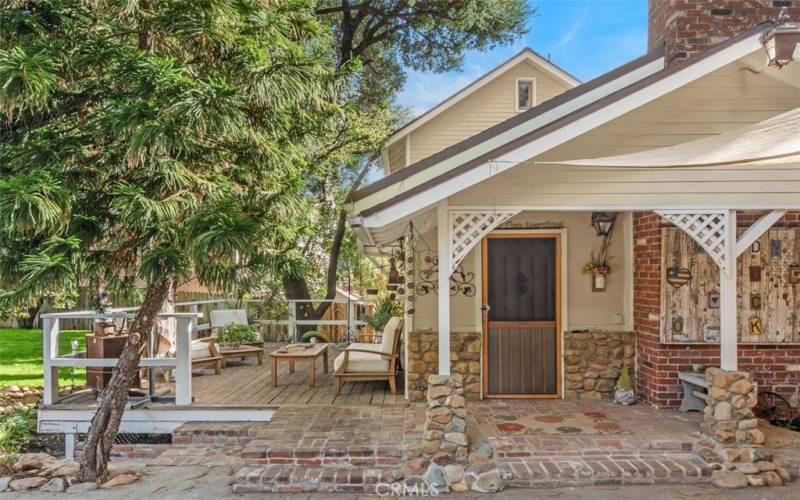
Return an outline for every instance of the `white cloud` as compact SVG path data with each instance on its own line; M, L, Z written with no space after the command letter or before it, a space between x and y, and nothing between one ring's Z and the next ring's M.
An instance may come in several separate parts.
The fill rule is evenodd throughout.
M425 73L410 71L407 75L405 87L397 97L397 101L410 108L414 116L418 116L468 85L489 71L480 64L472 63L466 63L463 71L439 74Z

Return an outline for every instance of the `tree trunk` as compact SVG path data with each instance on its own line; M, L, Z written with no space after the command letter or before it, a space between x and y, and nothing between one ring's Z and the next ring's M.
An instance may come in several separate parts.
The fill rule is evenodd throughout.
M91 481L99 483L105 481L109 475L107 467L111 450L116 438L132 384L136 373L143 348L146 344L150 332L156 323L158 314L169 293L172 280L164 276L160 281L152 283L148 289L143 302L133 321L127 341L115 367L108 386L100 395L100 405L92 420L84 448L84 455L79 474L80 481L84 482Z

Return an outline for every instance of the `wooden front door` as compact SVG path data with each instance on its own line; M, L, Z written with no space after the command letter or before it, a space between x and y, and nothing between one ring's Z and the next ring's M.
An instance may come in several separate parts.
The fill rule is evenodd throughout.
M557 398L560 393L560 253L560 233L534 234L498 234L488 235L483 242L483 392L486 397L533 398Z

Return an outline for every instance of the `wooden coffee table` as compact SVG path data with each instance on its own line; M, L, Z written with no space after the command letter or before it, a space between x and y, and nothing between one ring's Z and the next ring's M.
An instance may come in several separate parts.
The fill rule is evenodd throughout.
M264 352L263 347L259 347L247 345L240 345L238 348L228 349L220 347L218 350L219 354L222 356L223 360L222 364L224 368L228 359L233 358L240 358L243 360L247 357L255 356L257 359L258 365L263 365L263 356Z
M328 374L328 344L320 343L306 349L300 349L283 352L277 350L270 353L271 365L271 378L273 387L277 387L277 366L278 360L284 360L289 362L289 372L294 374L294 367L295 361L307 361L309 365L310 376L309 379L309 387L315 386L316 378L316 359L321 356L323 357L323 365L324 373Z

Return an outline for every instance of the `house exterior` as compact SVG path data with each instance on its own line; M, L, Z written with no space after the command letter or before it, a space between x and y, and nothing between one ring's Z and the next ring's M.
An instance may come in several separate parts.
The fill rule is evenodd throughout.
M682 395L678 375L700 365L750 372L761 389L791 394L800 382L800 264L800 161L794 140L762 144L758 152L742 144L781 129L787 114L800 107L800 61L792 61L800 30L777 12L786 1L704 2L677 0L650 2L649 53L589 82L579 84L562 69L526 50L395 133L382 150L386 176L350 196L350 222L367 252L391 253L403 269L406 309L406 389L409 400L424 400L429 375L462 373L468 398L608 398L623 366L629 368L639 400L660 407L678 407ZM607 250L599 270L586 268L606 244ZM790 7L787 17L800 19L800 7ZM778 62L776 53L788 47L789 58ZM673 164L659 164L658 157L681 158ZM608 224L614 221L610 237L601 236ZM704 161L704 148L719 152Z

